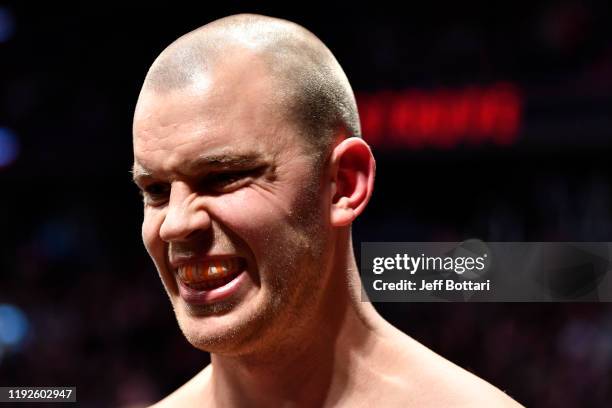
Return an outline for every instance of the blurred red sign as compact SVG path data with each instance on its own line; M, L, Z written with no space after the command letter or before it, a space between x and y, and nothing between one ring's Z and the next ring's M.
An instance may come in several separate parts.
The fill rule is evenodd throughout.
M441 89L432 91L410 90L396 92L386 91L356 94L364 138L375 147L386 148L418 148L431 147L447 149L452 148L461 143L471 145L485 144L511 145L517 138L521 122L522 106L522 96L517 86L507 83L500 83L487 87L469 87L456 90Z

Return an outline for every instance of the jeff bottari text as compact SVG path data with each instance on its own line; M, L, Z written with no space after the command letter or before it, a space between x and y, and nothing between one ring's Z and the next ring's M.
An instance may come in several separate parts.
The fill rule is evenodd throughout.
M404 279L394 282L387 282L380 280L374 280L373 285L374 290L381 291L465 291L490 291L490 280L480 282L468 281L455 281L451 279L440 279L429 281L423 279L419 282Z

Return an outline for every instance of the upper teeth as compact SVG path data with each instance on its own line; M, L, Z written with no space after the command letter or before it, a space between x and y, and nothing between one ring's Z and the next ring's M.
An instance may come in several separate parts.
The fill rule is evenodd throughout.
M200 262L178 266L178 275L181 280L190 283L200 282L212 279L217 279L226 277L238 271L240 264L239 260L235 258L221 260Z

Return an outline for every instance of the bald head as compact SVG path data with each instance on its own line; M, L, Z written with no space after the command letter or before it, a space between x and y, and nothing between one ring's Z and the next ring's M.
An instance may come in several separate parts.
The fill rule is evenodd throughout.
M298 130L316 154L322 157L327 151L333 140L341 134L352 136L360 136L359 118L353 93L345 74L332 53L315 35L297 24L281 19L249 14L241 14L220 19L199 28L181 37L165 49L155 61L149 71L144 82L143 91L165 93L196 86L204 78L214 77L215 71L241 69L248 73L249 66L234 66L244 63L245 59L236 57L246 53L254 55L263 62L276 87L273 94L275 101L262 101L276 103L279 109L284 110L288 119L296 124Z

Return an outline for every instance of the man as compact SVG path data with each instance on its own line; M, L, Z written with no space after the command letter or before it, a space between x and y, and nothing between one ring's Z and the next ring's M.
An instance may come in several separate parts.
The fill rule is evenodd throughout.
M369 147L361 138L357 108L348 80L330 51L310 32L288 21L256 15L238 15L215 21L180 38L163 51L148 72L136 108L134 120L134 178L144 195L143 241L156 266L173 307L182 332L193 346L211 353L211 364L158 406L297 407L344 406L516 406L512 400L492 386L447 361L388 324L369 303L361 301L360 281L351 243L350 225L364 209L373 191L375 164Z

